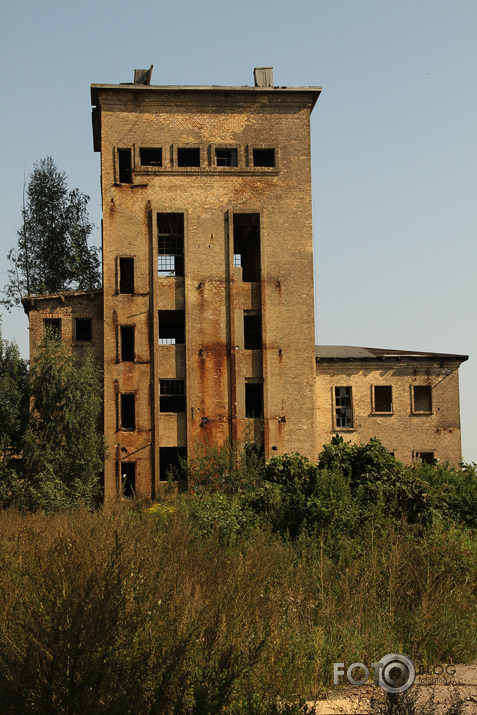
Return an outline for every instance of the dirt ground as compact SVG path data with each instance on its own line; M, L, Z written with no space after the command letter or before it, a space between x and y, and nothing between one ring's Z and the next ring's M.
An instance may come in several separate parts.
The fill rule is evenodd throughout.
M460 696L464 702L461 715L477 715L477 663L470 665L454 665L455 672L454 676L430 673L425 675L418 675L414 684L408 692L415 699L417 704L425 704L432 697L435 705L435 715L447 715L456 695ZM386 695L382 689L369 681L365 686L347 686L339 687L329 692L325 699L312 704L316 715L366 715L379 712L379 708L372 708L372 699L383 701Z

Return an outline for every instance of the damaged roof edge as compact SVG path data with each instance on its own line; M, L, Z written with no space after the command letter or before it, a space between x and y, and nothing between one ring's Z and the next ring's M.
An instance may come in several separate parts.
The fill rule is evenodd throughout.
M413 360L452 360L462 362L468 360L469 355L464 355L441 353L418 351L395 350L354 346L330 345L320 345L315 347L316 361L347 361L398 360L402 360L407 358Z

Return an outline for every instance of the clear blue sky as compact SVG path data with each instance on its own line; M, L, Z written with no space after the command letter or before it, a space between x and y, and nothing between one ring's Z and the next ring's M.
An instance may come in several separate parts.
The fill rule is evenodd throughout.
M94 240L99 244L100 208L99 155L92 152L89 84L133 81L133 69L154 65L153 84L252 85L252 67L274 65L275 85L323 85L323 92L312 115L313 194L316 277L317 342L468 354L472 357L461 369L461 405L464 459L477 462L476 200L477 191L477 2L470 0L297 0L292 3L273 0L150 2L100 0L21 2L4 5L0 15L2 66L2 136L0 284L6 283L6 254L20 224L23 176L30 173L34 160L51 154L71 184L91 196L90 216L98 227ZM3 336L17 341L26 356L28 341L27 319L21 311L3 315Z

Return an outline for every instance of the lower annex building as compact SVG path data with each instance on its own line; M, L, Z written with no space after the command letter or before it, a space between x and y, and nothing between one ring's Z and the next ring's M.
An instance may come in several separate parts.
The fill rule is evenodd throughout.
M321 92L320 87L274 87L272 68L255 68L253 87L151 86L151 70L135 70L135 83L91 86L94 147L101 155L103 290L28 297L22 301L30 322L30 353L33 358L50 324L77 355L93 348L104 376L104 431L110 452L104 470L105 498L131 494L154 496L179 456L192 456L198 444L253 441L263 446L265 458L297 450L312 460L336 432L359 444L376 436L399 460L448 461L456 465L461 460L458 367L467 356L340 346L315 346L312 245L310 114Z

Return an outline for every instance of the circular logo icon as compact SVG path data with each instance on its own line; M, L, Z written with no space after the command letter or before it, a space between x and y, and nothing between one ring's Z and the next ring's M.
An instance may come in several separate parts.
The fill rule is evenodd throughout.
M397 694L405 692L413 685L416 675L415 668L411 660L405 656L393 653L385 656L376 664L379 670L379 685L387 692L393 694Z

